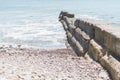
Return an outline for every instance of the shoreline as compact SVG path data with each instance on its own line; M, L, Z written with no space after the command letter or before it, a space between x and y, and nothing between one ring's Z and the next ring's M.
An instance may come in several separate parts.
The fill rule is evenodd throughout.
M25 45L21 45L13 44L15 45L11 44L13 45L9 44L2 45L4 44L0 45L0 49L5 49L6 47L6 49L10 48L14 48L18 49L16 48L21 49L34 49L45 50L49 50L62 49L67 49L67 48L66 44L64 47L41 47L31 46Z

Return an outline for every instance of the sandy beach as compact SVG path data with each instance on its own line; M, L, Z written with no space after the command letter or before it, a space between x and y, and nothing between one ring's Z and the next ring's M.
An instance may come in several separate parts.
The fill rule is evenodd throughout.
M97 63L93 61L88 61L81 57L77 57L75 53L70 49L48 49L50 50L45 49L41 49L25 48L17 48L9 47L3 48L3 46L0 50L0 80L111 80L109 77L107 72Z

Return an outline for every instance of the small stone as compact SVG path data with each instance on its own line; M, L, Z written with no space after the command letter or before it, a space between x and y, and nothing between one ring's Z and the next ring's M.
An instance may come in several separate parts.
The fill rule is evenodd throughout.
M13 46L11 45L9 45L9 48L13 48Z
M106 73L102 71L102 72L99 73L99 77L104 78L106 78L108 76L107 73Z
M3 47L0 47L0 49L3 49Z
M19 49L20 47L21 49L21 45L17 45Z

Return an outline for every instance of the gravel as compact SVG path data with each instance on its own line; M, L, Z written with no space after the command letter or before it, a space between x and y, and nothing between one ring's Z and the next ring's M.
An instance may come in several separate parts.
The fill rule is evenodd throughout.
M9 47L7 48L0 48L0 80L111 80L109 77L108 73L101 67L101 65L94 61L89 61L85 59L82 57L77 57L77 56L72 50L68 49L43 49L25 48L17 48Z

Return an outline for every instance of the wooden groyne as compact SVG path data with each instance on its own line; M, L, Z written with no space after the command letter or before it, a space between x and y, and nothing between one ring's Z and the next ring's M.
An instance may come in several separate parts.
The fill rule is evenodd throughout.
M109 23L107 23L100 21L88 19L79 19L75 18L74 14L71 14L67 12L62 11L59 16L59 19L63 26L65 31L66 31L67 40L70 45L79 57L80 56L87 57L91 58L96 61L100 63L105 69L107 69L111 76L113 80L120 80L120 26L116 26Z

